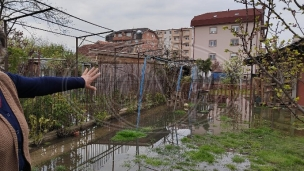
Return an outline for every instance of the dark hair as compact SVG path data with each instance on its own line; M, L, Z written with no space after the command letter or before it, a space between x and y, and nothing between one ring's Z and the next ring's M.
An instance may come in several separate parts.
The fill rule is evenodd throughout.
M1 48L4 48L5 47L6 39L5 33L1 30L0 31L0 38L1 46L0 44Z
M0 29L0 57L1 57L6 54L6 48L5 50L6 44L6 36L4 32Z

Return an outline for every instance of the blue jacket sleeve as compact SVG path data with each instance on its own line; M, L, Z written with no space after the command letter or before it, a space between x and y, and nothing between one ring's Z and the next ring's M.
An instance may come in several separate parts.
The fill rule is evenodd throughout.
M83 78L81 77L26 77L10 73L6 74L11 78L15 85L18 93L19 98L32 98L36 96L41 96L69 90L74 89L80 88L84 88L85 86L85 82Z

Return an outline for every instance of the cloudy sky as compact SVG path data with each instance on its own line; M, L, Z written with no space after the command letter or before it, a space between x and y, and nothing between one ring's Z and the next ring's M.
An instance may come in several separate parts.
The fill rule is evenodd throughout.
M70 14L91 22L117 31L117 30L134 28L145 27L155 30L186 27L190 27L191 20L194 16L209 12L246 8L243 4L239 4L231 0L150 0L129 0L127 1L121 0L49 0L44 2L55 7L59 7L64 11ZM64 44L69 48L73 50L75 49L75 38L55 35L51 33L41 32L35 30L37 36L54 43ZM107 30L73 19L73 22L71 26L79 29L94 33L102 32ZM28 24L41 28L46 28L46 24L34 22L28 17L27 17ZM83 33L76 31L70 31L68 34L75 36L87 35L87 33ZM103 38L94 36L86 39L94 42ZM284 17L287 18L287 22L293 22L291 15L284 13ZM291 35L283 33L283 37L287 38ZM283 7L281 4L277 4L280 11ZM304 26L304 19L302 22L302 26ZM299 0L299 2L303 2L304 0ZM30 28L29 31L33 31Z

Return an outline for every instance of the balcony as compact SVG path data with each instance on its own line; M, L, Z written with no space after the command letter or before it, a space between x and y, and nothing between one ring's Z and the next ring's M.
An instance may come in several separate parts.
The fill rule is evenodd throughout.
M183 34L181 35L185 36L189 36L190 35L190 31L183 31Z
M188 39L183 38L183 43L190 43L190 40Z
M187 46L183 45L182 49L185 50L190 50L190 46Z
M175 30L173 31L172 32L172 36L180 36L180 32L181 34L180 30Z
M178 39L179 40L177 40L172 39L172 43L179 44L182 42Z

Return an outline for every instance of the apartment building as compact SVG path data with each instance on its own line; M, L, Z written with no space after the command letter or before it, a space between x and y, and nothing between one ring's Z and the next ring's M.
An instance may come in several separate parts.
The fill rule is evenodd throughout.
M173 58L179 60L183 60L192 59L192 53L193 33L192 28L181 28L177 29L159 30L155 31L158 36L159 40L159 46L165 50L169 50L168 58Z
M242 26L246 27L247 22L248 24L248 31L250 34L254 27L254 21L256 16L259 16L258 21L263 25L264 15L264 11L261 9L247 9L240 9L238 10L231 10L216 12L207 13L196 16L191 20L191 27L193 27L194 40L193 47L193 59L199 59L199 58L204 60L208 58L219 61L221 63L237 55L242 43L240 39L232 34L231 30L228 29L224 30L223 27L227 27L232 29L236 31L241 31L241 25L235 21L241 19L245 25ZM253 49L258 48L260 50L261 46L260 40L263 32L261 30L260 34L255 35L252 41ZM224 49L228 49L233 52L226 53ZM254 50L252 53L256 53Z
M132 51L133 53L138 50L138 51L142 52L150 50L156 50L158 47L158 37L156 33L154 31L147 28L134 28L132 29L127 29L116 31L107 35L105 39L107 42L120 43L126 43L124 44L133 43L143 43L143 44L136 46L134 46L134 50Z

